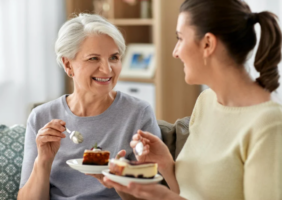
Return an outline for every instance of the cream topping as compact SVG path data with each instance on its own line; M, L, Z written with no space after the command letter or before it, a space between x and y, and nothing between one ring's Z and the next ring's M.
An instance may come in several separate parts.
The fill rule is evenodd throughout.
M94 150L86 150L83 152L92 153L99 153L97 152L101 153L108 152L110 151L104 151L99 149L97 150L92 149Z
M141 168L153 167L156 166L157 168L157 163L147 163L135 165L131 165L128 160L124 158L120 158L119 160L117 159L111 159L110 163L111 162L112 162L121 166L125 166L129 168L136 168L134 169Z

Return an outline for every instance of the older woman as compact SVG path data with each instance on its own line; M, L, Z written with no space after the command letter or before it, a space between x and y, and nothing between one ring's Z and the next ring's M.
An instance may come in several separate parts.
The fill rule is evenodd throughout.
M56 44L57 60L64 68L69 77L73 78L74 86L74 92L35 108L30 115L28 121L25 142L25 149L20 188L18 199L57 199L61 200L82 199L121 199L115 190L106 188L96 179L74 170L65 164L67 160L75 158L82 158L84 150L90 148L96 143L103 148L110 151L112 156L116 156L121 149L126 149L128 159L136 159L129 145L132 137L138 129L154 132L160 138L160 132L153 112L149 104L120 92L113 91L122 68L121 59L125 49L124 39L116 27L97 15L82 14L65 23L60 30ZM85 141L81 144L74 144L64 133L66 127L71 130L77 130L83 134Z

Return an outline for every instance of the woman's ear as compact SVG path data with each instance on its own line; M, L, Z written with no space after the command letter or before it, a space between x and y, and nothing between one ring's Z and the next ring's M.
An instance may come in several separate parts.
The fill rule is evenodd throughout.
M215 35L211 33L206 33L202 41L204 53L204 58L207 58L211 56L215 51L217 44L217 39Z
M71 76L73 74L70 62L68 58L64 57L62 57L62 61L64 65L64 69L68 76Z

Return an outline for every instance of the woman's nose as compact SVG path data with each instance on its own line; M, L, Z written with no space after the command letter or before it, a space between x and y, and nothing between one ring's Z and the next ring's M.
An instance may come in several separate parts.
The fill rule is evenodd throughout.
M177 50L177 45L178 47L177 43L172 53L172 56L175 58L179 58Z
M112 68L109 62L105 61L103 62L102 62L99 68L99 71L103 72L104 74L108 74L112 72Z

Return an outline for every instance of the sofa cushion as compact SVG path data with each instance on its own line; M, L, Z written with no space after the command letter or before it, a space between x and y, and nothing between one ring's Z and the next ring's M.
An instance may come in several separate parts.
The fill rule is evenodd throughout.
M158 124L161 130L163 141L167 146L174 159L175 160L180 152L187 139L189 135L189 127L190 117L185 117L181 119L179 119L173 124L167 122L162 120L158 120Z
M25 128L23 126L17 125L10 127L4 125L0 125L0 200L8 200L17 199L17 193L18 193L21 174L21 170L23 158Z
M175 129L174 125L162 120L158 120L158 124L161 130L162 138L163 142L165 143L174 159L175 159L176 140Z

